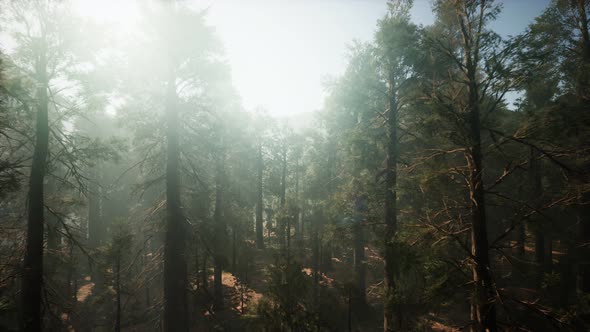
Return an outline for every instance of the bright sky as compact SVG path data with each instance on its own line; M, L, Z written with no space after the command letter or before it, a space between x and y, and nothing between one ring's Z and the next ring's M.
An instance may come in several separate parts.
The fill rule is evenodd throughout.
M322 82L328 77L340 75L346 67L347 46L352 40L371 41L377 22L386 12L386 0L193 0L199 8L209 8L208 22L214 27L225 47L229 63L232 68L233 81L247 109L263 106L272 114L278 116L288 116L321 108L324 95ZM494 24L494 29L504 35L520 33L546 6L550 0L504 0L504 9L502 15ZM99 17L108 17L116 21L132 12L130 5L135 0L76 0L88 15ZM416 24L432 24L431 0L415 0L412 15Z
M323 80L328 76L337 76L345 70L347 46L354 39L365 41L371 40L378 20L387 12L386 0L199 0L199 5L209 7L209 23L215 27L224 44L232 68L234 83L243 99L244 106L248 109L264 105L273 115L284 116L320 109L323 102ZM549 0L505 0L503 15L493 27L502 34L518 34L548 4ZM412 15L415 22L421 24L432 24L431 0L415 0Z

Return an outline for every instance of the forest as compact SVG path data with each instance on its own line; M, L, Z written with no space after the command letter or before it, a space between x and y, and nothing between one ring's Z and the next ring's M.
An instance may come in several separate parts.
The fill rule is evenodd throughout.
M136 0L135 30L119 31L102 21L82 16L74 9L77 0L0 0L0 331L271 331L590 331L590 0L551 0L523 30L506 35L493 30L507 0L429 0L433 24L415 23L412 0L382 0L383 11L370 40L350 40L342 74L324 80L322 106L285 118L264 107L247 108L232 80L232 67L207 10L187 0Z

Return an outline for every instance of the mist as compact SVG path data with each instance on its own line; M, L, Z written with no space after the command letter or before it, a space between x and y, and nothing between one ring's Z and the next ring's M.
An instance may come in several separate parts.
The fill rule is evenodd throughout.
M0 0L0 330L5 331L486 331L590 331L590 12L590 0L517 1L460 0L298 1Z

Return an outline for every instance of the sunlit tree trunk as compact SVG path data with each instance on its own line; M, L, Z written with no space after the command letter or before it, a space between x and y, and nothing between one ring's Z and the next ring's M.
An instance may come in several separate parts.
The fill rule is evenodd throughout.
M467 87L468 97L466 112L466 125L468 141L465 152L468 174L469 204L471 219L471 240L472 274L474 289L474 294L471 305L472 331L497 331L495 299L496 295L491 273L485 200L485 190L483 178L483 159L481 141L479 73L480 51L485 21L484 17L488 8L486 1L482 0L472 3L455 2L456 16L460 29L463 55L462 64L462 70L465 76L465 83Z
M19 323L21 331L41 331L41 295L43 272L44 202L44 181L48 152L49 129L48 114L48 87L46 45L44 36L39 42L40 51L36 60L36 79L37 77L35 144L31 168L28 197L27 234L22 276L20 312L21 318Z
M481 148L481 136L479 102L479 94L477 80L477 50L472 50L469 41L473 37L464 37L465 43L467 77L469 84L468 119L470 144L465 155L467 160L471 218L471 252L473 260L472 267L473 280L475 287L475 294L472 307L472 319L475 319L473 331L497 331L496 320L495 293L490 269L489 250L487 228L487 222L485 204L485 191L483 179L483 158Z

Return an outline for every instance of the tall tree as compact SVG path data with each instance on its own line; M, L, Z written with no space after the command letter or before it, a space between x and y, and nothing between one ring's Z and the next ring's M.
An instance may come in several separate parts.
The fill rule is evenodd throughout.
M219 147L214 156L216 168L215 181L215 191L214 224L214 246L215 250L214 257L214 298L216 310L220 310L223 306L222 279L222 272L226 259L224 256L224 250L227 244L225 213L225 194L224 194L226 178L225 167L225 156L224 139L220 138Z
M166 199L166 211L164 227L163 279L164 289L164 330L169 331L188 331L189 323L187 291L188 287L186 246L188 230L187 214L183 208L184 179L190 179L203 187L203 182L198 172L202 171L195 161L201 161L206 152L201 145L208 133L206 115L216 97L212 92L226 76L224 69L215 56L219 54L218 43L209 27L205 25L203 13L192 10L182 3L170 2L165 4L151 3L143 8L141 20L138 24L147 33L135 35L134 43L123 49L129 60L121 70L125 84L120 92L127 100L123 115L131 125L139 151L143 152L138 163L140 169L146 170L144 176L155 178L147 180L146 188L159 183L157 188L164 191Z
M35 84L36 88L32 102L32 106L35 111L34 147L29 182L27 213L27 233L21 287L20 316L20 330L25 331L40 331L42 327L42 314L41 309L42 301L43 267L44 215L45 208L44 189L44 182L47 171L47 165L49 150L49 102L48 89L53 75L49 74L56 68L50 67L50 63L57 60L51 56L50 50L64 45L57 44L59 31L54 20L51 16L57 14L52 4L31 2L26 2L21 4L13 4L11 9L15 19L28 26L25 34L19 34L19 45L27 56L20 59L19 63Z
M412 5L412 1L392 1L388 3L389 11L386 17L379 22L379 29L376 36L377 48L377 57L380 67L381 74L387 87L387 91L386 130L387 139L385 144L386 158L384 189L384 211L385 229L384 236L385 258L385 276L386 298L384 313L384 331L389 331L401 328L402 317L395 317L394 309L392 305L395 294L395 275L396 271L395 260L395 239L398 227L397 209L397 165L399 158L398 137L399 113L408 101L404 93L411 81L412 62L414 58L413 50L417 40L417 27L411 23L409 11Z
M21 312L22 316L20 327L22 331L41 331L41 292L43 273L43 249L44 215L45 206L44 201L44 181L47 164L49 135L48 104L47 45L47 34L43 31L37 42L37 57L35 65L35 77L37 82L36 103L36 114L35 145L29 183L27 223L27 235L25 255L23 263L23 277L21 289ZM41 15L48 15L42 11Z
M509 61L514 55L517 43L504 44L499 36L487 28L488 24L495 19L500 11L500 7L492 1L468 1L446 0L436 2L437 20L435 27L440 35L436 37L427 37L441 62L447 72L440 72L440 78L434 73L429 83L433 84L431 94L434 104L438 105L452 120L458 132L454 139L460 146L454 153L461 152L466 162L464 167L467 186L469 214L470 250L472 279L474 287L471 306L472 330L485 330L494 331L498 330L496 314L496 289L492 275L488 229L488 217L486 211L486 189L484 181L484 170L482 142L482 122L501 107L505 94L513 88L516 80L510 80L508 74L514 71L507 68Z
M164 251L164 323L166 331L188 331L188 311L186 294L187 284L187 272L185 256L186 239L185 234L185 221L181 207L180 186L180 173L179 162L180 156L178 104L177 104L175 67L177 66L176 59L169 59L166 102L166 200L167 218Z

